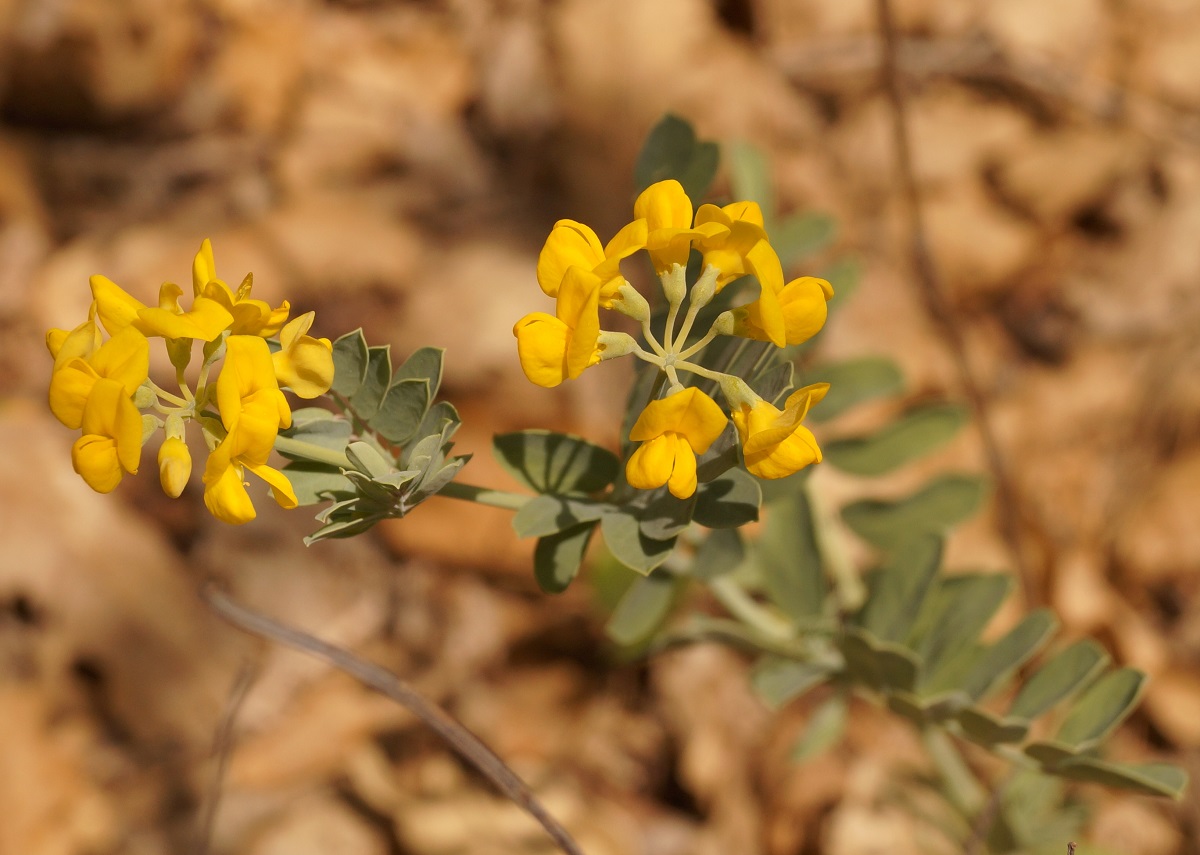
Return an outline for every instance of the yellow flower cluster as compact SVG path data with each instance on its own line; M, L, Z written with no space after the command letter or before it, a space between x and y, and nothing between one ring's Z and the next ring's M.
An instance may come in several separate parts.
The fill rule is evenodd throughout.
M631 430L630 440L642 443L628 460L625 477L634 488L653 489L666 485L673 495L685 499L697 490L696 456L705 453L730 421L715 400L679 381L678 371L686 371L718 382L741 440L746 469L760 478L782 478L822 458L813 434L800 423L810 407L825 395L827 384L812 385L792 393L782 411L755 394L743 380L707 368L692 360L718 335L735 335L783 346L805 342L823 327L833 288L824 280L806 276L785 283L780 260L769 240L758 204L744 201L721 207L705 203L696 212L679 182L670 179L650 186L635 200L634 219L604 246L590 227L568 219L556 223L539 256L536 275L543 293L557 301L554 315L538 312L524 316L514 327L522 369L533 383L552 388L598 362L630 353L661 368L670 384L664 397L650 402ZM645 249L661 281L669 310L661 340L652 332L649 304L620 272L620 261ZM706 335L688 345L697 314L729 283L749 274L759 283L758 299L719 315ZM601 330L599 309L611 309L640 323L648 351L626 334ZM703 256L702 273L689 289L685 268L693 249ZM686 298L687 307L680 324L678 316Z
M71 450L74 469L98 492L112 492L126 474L137 473L144 441L161 427L165 433L158 457L161 484L168 496L179 497L190 477L193 463L184 437L189 420L198 423L209 451L203 474L205 504L216 518L238 525L256 517L244 481L247 469L268 483L275 500L284 508L296 507L297 499L285 474L266 464L279 430L291 426L291 410L280 388L287 388L302 398L314 398L328 391L334 376L331 341L306 335L315 317L311 312L288 321L290 306L286 301L276 308L251 297L252 277L248 274L236 292L217 276L211 244L205 239L193 262L193 297L189 308L181 306L182 288L168 282L161 287L157 306L146 306L103 275L90 277L93 300L88 319L71 331L52 329L46 342L55 361L48 394L51 410L66 427L83 431ZM149 338L163 338L179 387L179 395L163 390L149 378ZM194 390L184 376L197 341L202 342L203 359ZM211 372L220 363L215 380Z

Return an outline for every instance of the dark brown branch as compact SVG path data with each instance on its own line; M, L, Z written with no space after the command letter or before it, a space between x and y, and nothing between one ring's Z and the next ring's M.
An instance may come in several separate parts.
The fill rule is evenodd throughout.
M257 677L257 668L246 662L239 670L231 690L214 738L213 754L216 761L192 851L194 855L206 855L210 847L212 834L222 793L228 762L233 746L233 727L248 692Z
M246 632L320 658L405 707L446 741L450 747L485 777L506 797L518 805L538 821L561 850L568 855L582 855L582 851L569 834L544 808L526 784L484 743L451 716L387 670L364 660L343 649L253 611L238 603L210 583L203 589L203 596L220 617Z
M1009 471L990 421L988 403L969 361L963 336L945 293L943 284L929 245L913 163L907 111L897 66L897 36L889 0L876 0L877 21L883 44L880 74L891 107L893 142L897 155L900 182L911 222L910 235L910 257L923 302L948 346L980 432L986 458L996 486L1000 531L1013 555L1017 573L1027 604L1033 606L1040 604L1040 594L1036 589L1022 543L1015 491Z

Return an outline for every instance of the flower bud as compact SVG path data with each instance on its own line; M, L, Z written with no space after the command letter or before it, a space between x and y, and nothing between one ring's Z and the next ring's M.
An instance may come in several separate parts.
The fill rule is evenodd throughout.
M731 375L722 375L719 381L721 391L732 411L736 412L743 407L753 407L762 402L762 398L741 378Z
M647 322L650 318L650 307L647 301L633 286L626 282L617 291L617 298L612 305L613 309L641 323Z
M674 263L669 271L661 275L660 279L666 299L671 306L678 306L682 303L687 291L686 280L686 267Z
M601 331L598 337L597 343L600 349L600 359L603 361L624 356L636 350L638 346L635 340L629 335L621 332Z
M191 456L186 444L182 439L169 435L163 442L158 453L158 460L161 484L165 493L172 498L177 498L183 491L190 477L192 466Z

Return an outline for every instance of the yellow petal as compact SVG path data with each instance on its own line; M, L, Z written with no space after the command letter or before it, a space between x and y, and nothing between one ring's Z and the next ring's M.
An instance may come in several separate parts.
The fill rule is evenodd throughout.
M122 479L124 474L118 460L115 441L111 438L97 435L83 435L72 446L72 464L74 469L93 490L100 493L108 493L115 489Z
M557 318L541 312L528 314L514 325L513 331L518 341L518 354L522 369L528 379L537 385L547 388L555 387L566 379L566 351L571 332L569 327Z
M637 219L622 228L604 248L605 259L593 269L602 281L601 299L607 308L622 284L626 281L620 270L619 261L646 247L648 236L646 222L641 219Z
M827 319L827 301L832 294L832 290L827 281L813 277L802 277L787 284L779 294L778 302L784 325L786 345L794 345L806 341L822 329ZM762 305L758 300L735 311L737 322L734 330L735 334L758 340L770 340L763 328Z
M703 454L724 430L727 420L720 407L709 397L694 387L689 387L662 399L650 402L641 414L630 432L630 439L634 441L644 441L672 432L680 434L696 454Z
M194 295L199 296L209 282L216 279L215 261L210 239L205 238L194 259L192 268Z
M146 307L105 276L93 274L89 281L101 322L110 335L114 335L137 322L139 311Z
M566 377L573 379L579 376L586 368L599 362L599 350L597 343L600 331L598 310L601 278L578 267L568 268L559 295L556 310L557 317L571 330L566 343L565 357Z
M74 430L81 427L83 410L89 395L99 376L86 361L80 358L75 358L63 367L53 372L49 389L49 405L52 412L64 426Z
M69 332L57 329L50 330L47 334L47 345L55 362L53 367L57 370L75 358L89 359L102 344L101 334L93 316Z
M674 466L676 439L663 435L644 442L633 452L626 465L626 479L630 485L638 489L649 490L658 488L667 483L670 478Z
M242 400L263 389L279 389L269 348L263 339L252 335L231 335L226 341L226 352L223 365L217 381L217 405L227 430L232 428L229 420L241 412Z
M567 270L572 266L578 266L591 271L605 260L604 249L594 231L584 224L571 220L560 220L554 226L539 255L537 266L537 277L539 285L547 296L556 297Z
M284 473L266 465L249 466L250 471L269 484L271 494L279 506L285 509L292 509L298 506L298 500L288 479Z
M145 336L132 326L127 326L102 345L93 355L89 361L99 376L117 381L124 387L126 396L131 395L147 380L149 365L149 344Z
M227 452L219 446L208 458L203 476L205 504L214 517L229 524L240 525L249 522L257 516L243 480L243 467L232 462Z
M84 408L81 421L81 427L85 436L92 435L111 439L116 460L123 470L132 474L137 472L140 460L142 430L140 414L119 382L101 377L95 383Z
M299 397L309 399L318 397L328 391L334 379L334 366L332 358L332 344L328 339L311 337L305 334L313 322L314 312L309 312L294 319L284 326L280 334L281 350L272 355L278 385L290 388Z
M234 318L230 311L215 300L203 296L195 297L192 309L181 313L162 307L141 309L137 315L143 326L149 333L175 339L184 338L212 342L234 323Z
M651 184L640 194L634 204L634 217L646 220L648 231L653 232L663 229L689 229L692 225L693 210L691 201L678 180L670 179Z
M685 499L694 494L697 486L696 461L695 455L686 439L673 431L642 443L631 456L626 467L626 479L631 486L640 489L655 489L665 484L674 497Z
M743 447L747 470L758 477L765 479L776 479L786 477L811 464L822 461L822 455L814 436L807 428L798 425L775 443L765 444L758 448Z
M714 205L710 204L703 204L697 211L695 217L695 225L698 227L711 223L724 227L721 231L727 232L732 226L734 221L725 210Z
M309 312L295 317L285 325L280 332L279 339L282 349L287 350L296 342L306 335L315 319L315 312Z
M760 228L764 228L764 219L760 206L754 201L742 201L723 206L722 211L731 221L742 221L752 223Z
M309 399L318 397L326 393L332 385L334 374L331 342L325 338L317 339L305 336L288 350L275 353L273 357L277 379L280 385L288 388L299 397Z
M671 477L667 483L669 491L678 499L687 499L695 493L697 486L697 464L694 452L682 438L677 438L674 449L675 453Z
M192 469L192 459L186 443L178 437L167 437L159 448L158 459L161 486L168 496L176 498L181 494L189 481Z
M746 469L760 478L773 479L785 477L823 458L813 433L800 424L811 406L823 398L829 388L828 384L815 384L796 391L790 396L782 412L769 403L762 400L752 407L744 406L732 415L742 441Z

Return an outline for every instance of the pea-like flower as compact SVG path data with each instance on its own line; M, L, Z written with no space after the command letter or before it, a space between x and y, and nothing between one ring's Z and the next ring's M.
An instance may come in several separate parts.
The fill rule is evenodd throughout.
M225 360L216 384L216 399L222 422L229 437L235 438L231 446L231 457L249 452L254 459L262 458L263 463L273 446L279 428L291 426L291 411L275 377L273 360L266 342L257 336L232 335L227 339Z
M789 396L782 411L765 400L741 403L732 413L732 419L741 439L745 464L748 471L762 479L776 479L786 477L813 463L822 461L822 453L812 433L801 424L809 409L823 398L829 389L829 383L819 383L799 389Z
M93 490L102 493L111 492L121 481L125 473L136 474L139 466L142 438L142 421L141 416L121 382L105 377L99 377L92 385L81 413L82 436L72 446L72 460L74 469Z
M782 316L786 345L799 344L809 339L822 329L827 318L827 301L833 297L833 289L826 280L813 277L801 277L790 282L780 291L777 302ZM770 340L763 325L763 306L761 299L734 310L735 323L734 334L762 341Z
M672 495L682 499L690 497L697 489L697 470L696 455L703 454L722 433L728 420L713 399L691 386L647 405L630 431L630 440L642 443L631 456L626 467L626 478L630 485L640 489L655 489L666 484Z
M95 274L89 281L101 321L110 335L115 335L127 327L132 327L146 336L160 336L170 339L193 339L213 342L233 321L233 316L217 302L202 296L196 297L191 308L185 311L178 302L183 290L171 283L165 283L160 287L159 307L147 307L107 277Z
M149 361L149 346L146 338L134 328L128 327L107 341L87 357L75 356L53 371L49 391L49 404L52 412L67 428L76 429L81 427L87 403L100 380L114 381L129 399L148 377ZM58 356L69 354L67 342L71 341L70 336L62 342ZM87 338L84 334L72 346Z
M203 477L206 505L216 517L232 524L242 524L255 518L255 511L244 484L244 469L249 469L268 483L277 502L284 508L296 507L296 498L285 475L266 465L280 427L291 426L291 412L276 379L270 351L265 341L257 336L239 335L227 338L225 362L217 382L217 403L227 435L209 456Z
M290 303L284 300L279 307L273 309L264 301L251 298L253 275L248 273L235 293L223 280L217 277L214 256L210 240L205 239L193 262L193 288L196 299L206 298L215 302L229 312L232 318L229 328L233 335L252 335L269 337L278 333L290 315Z
M247 523L256 518L256 512L245 485L245 469L249 470L268 484L273 498L284 509L296 508L298 501L291 484L284 473L266 465L266 455L258 455L249 450L240 454L233 453L237 443L232 433L209 455L203 477L205 487L204 498L206 506L215 517L225 522L236 525Z
M705 234L705 230L693 228L693 208L690 200L679 181L672 179L653 183L639 195L634 205L634 218L645 219L647 226L646 248L656 270L660 275L671 270L673 265L686 266L691 248L691 239Z
M288 323L289 303L276 308L250 298L251 278L249 274L235 293L217 277L211 244L205 239L192 262L192 301L185 307L183 289L168 282L161 287L157 306L146 306L104 275L90 277L93 300L87 321L71 330L51 329L45 339L54 362L48 394L51 410L64 425L83 432L71 451L75 470L98 492L112 491L126 474L136 473L144 440L158 428L166 432L158 454L159 479L165 493L173 498L183 493L193 468L185 432L188 422L198 423L211 454L204 468L205 502L219 519L239 524L255 517L243 480L246 469L267 480L277 501L284 507L296 507L296 497L285 474L266 465L280 430L291 425L291 410L280 386L287 387L303 398L314 398L330 390L334 375L331 342L307 335L315 317L310 311ZM179 393L168 392L149 378L149 337L162 337L174 371ZM202 363L193 384L186 376L196 341L204 342Z
M315 338L307 335L315 317L315 312L309 312L293 319L282 328L279 338L281 349L273 355L274 370L279 386L288 388L301 398L311 399L327 393L332 383L334 374L331 341L326 338Z
M513 331L518 341L518 354L523 371L531 382L547 388L557 386L565 379L578 377L586 368L601 361L601 349L598 344L600 329L598 313L599 295L603 283L599 276L580 267L571 267L566 271L558 295L555 317L541 312L529 313L515 324Z
M600 280L600 305L608 307L625 281L620 270L620 261L645 247L648 228L644 220L636 219L619 231L607 245L602 246L596 234L588 225L565 219L556 223L540 252L537 265L538 284L547 296L557 298L571 268L578 268L596 275Z

